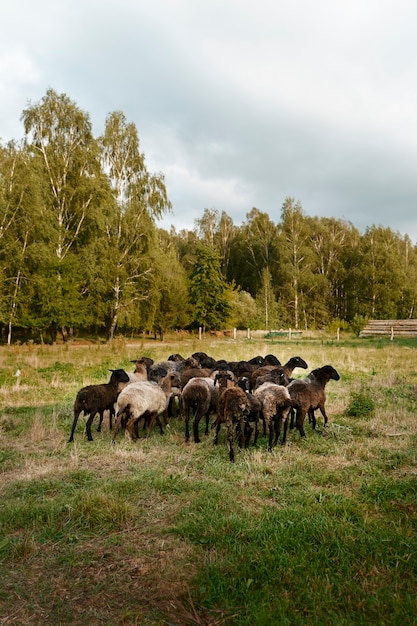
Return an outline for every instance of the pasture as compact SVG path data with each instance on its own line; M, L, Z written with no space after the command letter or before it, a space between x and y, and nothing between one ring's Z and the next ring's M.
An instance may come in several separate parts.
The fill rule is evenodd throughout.
M339 341L323 336L291 339L167 338L165 342L116 340L112 345L0 346L0 624L61 625L273 626L280 625L415 625L417 610L417 339L362 339L346 336ZM184 442L184 423L173 417L163 436L155 427L148 438L134 442L120 435L113 447L106 419L101 434L93 428L93 443L85 440L85 418L80 418L73 443L67 444L75 395L83 385L108 381L110 367L134 371L130 360L146 355L157 361L177 352L185 356L201 350L218 359L237 360L273 353L282 363L295 354L308 361L308 370L294 370L296 378L324 364L332 364L342 377L326 386L329 425L324 429L320 412L315 433L306 422L306 439L291 429L286 445L267 453L265 437L260 436L257 446L240 452L230 464L223 430L216 447L211 433L198 444Z

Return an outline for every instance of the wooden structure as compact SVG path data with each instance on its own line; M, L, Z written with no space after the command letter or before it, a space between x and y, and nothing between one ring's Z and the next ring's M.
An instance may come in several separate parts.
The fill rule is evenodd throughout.
M264 337L266 339L274 338L279 337L288 337L286 338L290 339L293 337L299 337L302 335L302 331L296 330L290 328L287 330L282 330L284 329L276 330L272 330L267 333Z
M369 320L365 328L359 334L360 337L376 336L387 336L391 338L405 336L417 336L417 319L404 319L402 320Z

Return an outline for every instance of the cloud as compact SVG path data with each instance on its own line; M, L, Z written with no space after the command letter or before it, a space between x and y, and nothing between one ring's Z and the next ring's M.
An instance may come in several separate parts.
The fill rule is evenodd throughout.
M417 127L414 121L417 98L417 60L415 54L415 29L417 6L410 0L330 1L284 0L214 0L204 3L187 0L100 0L66 0L57 5L49 0L17 0L7 8L8 20L0 50L0 96L0 137L16 136L17 121L27 100L40 100L49 86L66 93L91 116L96 134L101 134L107 113L119 109L136 125L149 170L164 173L174 212L166 219L175 225L190 227L206 207L224 211L239 225L254 205L277 220L286 196L299 200L308 214L349 219L361 230L375 223L408 233L417 241L415 164L417 160Z

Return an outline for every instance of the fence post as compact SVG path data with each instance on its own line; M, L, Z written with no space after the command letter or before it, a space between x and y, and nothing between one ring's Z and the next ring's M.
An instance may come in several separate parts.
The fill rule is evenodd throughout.
M200 325L199 330L199 340L203 339L202 338L202 328Z

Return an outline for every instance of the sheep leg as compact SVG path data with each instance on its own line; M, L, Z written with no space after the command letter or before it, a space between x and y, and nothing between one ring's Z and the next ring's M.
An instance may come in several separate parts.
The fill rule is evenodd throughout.
M160 430L160 434L163 435L164 433L163 426L159 415L157 415L152 422L153 424L156 420L157 425L158 425ZM164 424L168 425L167 422Z
M274 426L271 418L270 417L265 421L267 421L268 433L269 433L268 442L268 451L272 451L273 441L274 430Z
M154 413L150 414L150 416L148 412L148 416L144 419L148 422L146 437L149 437L150 431L156 420L157 425L159 426L159 427L161 435L165 433L164 432L160 418L160 416L154 412Z
M113 419L115 416L115 410L114 405L110 408L109 413L109 430L111 431L113 427Z
M316 428L316 419L314 409L309 409L308 413L309 421L312 425L312 429L315 430Z
M256 419L255 422L255 433L253 443L254 447L257 443L257 442L259 434L259 428L258 419Z
M299 431L301 437L306 437L303 425L306 413L306 412L299 409L297 409L296 418L296 426Z
M114 444L115 442L116 436L120 428L120 426L122 421L123 411L116 415L116 419L113 432L112 443Z
M209 433L209 426L210 416L210 412L209 410L206 414L206 422L205 435L207 436Z
M81 411L76 410L75 412L74 410L74 417L72 426L70 436L68 440L68 443L73 442L74 436L75 431L78 419L79 416L82 411L80 410Z
M234 440L234 430L233 426L232 421L228 419L226 423L227 435L227 439L229 447L229 458L230 462L235 462L234 448L233 444Z
M319 406L320 411L324 419L324 426L326 426L328 422L328 419L326 411L324 406Z
M245 421L245 448L248 448L252 434L254 430L254 429L248 421Z
M100 409L99 412L99 422L97 428L97 432L101 432L103 419L104 419L104 409Z
M239 450L242 450L245 446L245 434L244 419L243 415L238 419L237 426L237 432L238 438L237 436Z
M216 427L215 436L213 440L213 444L216 445L217 445L218 441L218 437L221 425L221 422L219 418L217 418L215 423L216 424L212 425Z
M291 430L294 429L295 423L295 412L294 408L291 408L290 415L290 428Z
M287 415L283 422L283 431L282 444L284 444L286 443L287 435L289 420L289 416Z
M202 417L200 409L197 409L194 416L193 425L193 430L194 442L196 443L200 443L199 432L199 423Z
M191 407L187 406L185 412L184 410L185 428L185 438L186 442L188 442L190 437L189 427L190 413L190 408Z
M282 418L281 413L279 413L279 414L275 416L274 423L274 433L275 433L273 445L276 446L277 443L279 438L281 426Z
M137 440L137 428L135 427L135 423L139 421L140 418L138 418L135 416L129 418L126 424L126 429L129 433L132 440L135 441Z
M92 423L97 412L97 411L92 410L94 411L91 412L86 424L86 429L87 437L88 441L93 441L91 430Z

